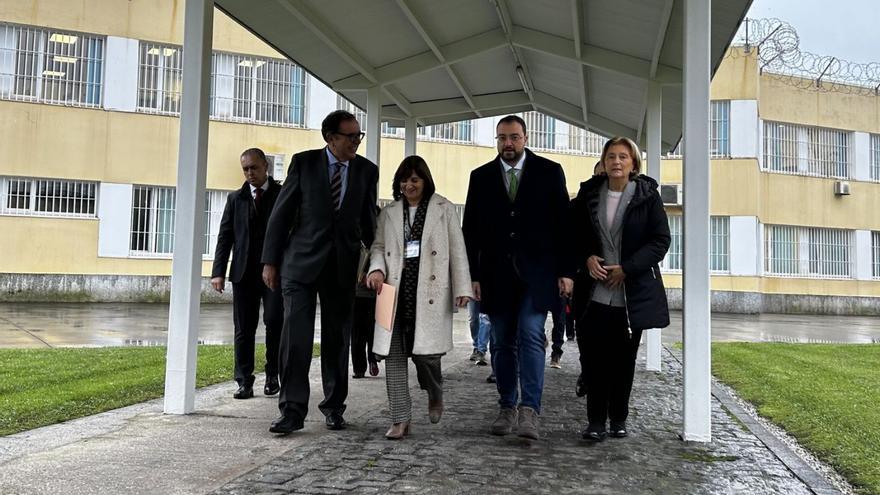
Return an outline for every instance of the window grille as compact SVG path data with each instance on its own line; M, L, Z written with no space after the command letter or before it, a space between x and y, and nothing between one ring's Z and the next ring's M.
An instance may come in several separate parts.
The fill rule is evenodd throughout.
M786 275L811 278L852 278L852 258L853 232L849 230L775 225L766 225L765 230L765 272L769 275Z
M302 127L305 122L305 72L301 67L284 60L214 52L213 59L211 94L210 103L211 115L214 119L231 121Z
M401 138L401 139L405 138L405 127L398 127L390 125L388 122L383 122L381 126L381 132L383 137L390 137Z
M348 112L353 114L359 123L362 127L366 125L366 112L362 110L349 101L337 93L337 109L348 111Z
M96 218L97 192L97 183L93 182L49 179L13 178L0 178L0 196L2 200L0 208L0 213L20 215L64 217Z
M714 272L729 272L729 216L711 216L710 221L710 270ZM661 268L665 271L680 271L683 267L683 228L682 215L669 215L668 219L671 237L670 247L664 259L661 263Z
M173 254L175 221L176 189L172 187L166 187L135 185L133 191L130 251L132 256L168 255ZM218 231L228 191L207 190L205 202L205 248L203 253L208 256L213 256L216 245Z
M710 155L713 157L730 157L730 101L722 100L724 101L712 101L710 105Z
M139 49L138 96L138 110L143 112L178 115L180 111L182 88L182 69L183 59L181 47L147 42L141 42Z
M880 280L880 232L872 232L872 278Z
M98 107L102 104L103 54L105 38L87 34L0 23L0 98L16 100L91 107Z
M568 145L568 151L597 157L601 156L602 150L607 139L606 137L590 132L578 127L570 125L567 137Z
M851 140L850 133L846 131L778 122L764 121L764 140L763 169L774 172L821 177L849 178L849 163Z
M545 151L556 151L556 119L538 112L532 111L521 114L521 116L526 123L526 132L528 136L527 147L534 150Z
M417 137L422 140L458 144L468 144L473 143L473 120L466 120L464 121L454 122L421 127L417 128Z
M870 176L873 181L880 181L880 135L873 134L870 136L871 148L871 171Z

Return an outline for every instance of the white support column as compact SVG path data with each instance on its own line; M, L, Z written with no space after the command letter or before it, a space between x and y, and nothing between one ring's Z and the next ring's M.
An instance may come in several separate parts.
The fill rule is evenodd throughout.
M171 298L168 333L164 410L166 414L186 414L194 411L195 384L201 277L202 254L205 241L204 211L206 182L206 163L208 139L208 110L210 82L213 16L214 0L186 0L184 26L184 43L183 92L180 123L175 220L175 246L172 265Z
M366 126L363 130L366 134L367 138L366 147L366 157L374 163L379 165L381 140L381 120L380 116L381 102L381 87L375 86L368 89Z
M659 185L661 174L661 142L662 88L659 84L651 83L648 89L646 128L647 175L655 179ZM647 356L646 368L650 371L661 371L662 355L661 329L649 329L645 332L647 344L646 352Z
M683 249L684 253L683 276L683 331L684 360L683 441L711 442L711 324L709 256L709 199L710 184L709 129L706 124L709 120L710 48L711 0L684 0L683 111L684 149L683 184L687 199L684 203Z
M416 154L417 144L417 120L414 118L407 118L405 121L405 139L404 156L411 156Z

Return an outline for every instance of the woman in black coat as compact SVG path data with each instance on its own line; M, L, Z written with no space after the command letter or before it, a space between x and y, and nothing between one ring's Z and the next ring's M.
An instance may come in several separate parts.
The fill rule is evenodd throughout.
M641 156L637 145L627 138L615 137L603 146L602 161L606 172L583 183L571 205L575 250L578 272L575 282L573 311L579 331L577 337L581 358L581 377L578 383L578 395L587 394L588 425L582 434L586 440L601 441L608 435L606 424L610 419L610 436L617 437L627 436L626 422L638 347L643 329L667 327L669 323L668 305L659 266L670 245L670 232L656 181L641 174Z

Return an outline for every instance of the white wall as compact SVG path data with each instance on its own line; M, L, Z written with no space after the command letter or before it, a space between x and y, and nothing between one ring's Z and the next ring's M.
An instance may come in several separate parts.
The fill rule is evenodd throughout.
M870 135L864 132L853 132L853 155L851 164L853 168L852 171L852 177L856 180L867 181L871 180L870 173L871 162Z
M322 121L329 113L337 109L337 94L321 82L310 75L307 75L307 95L306 118L307 127L311 129L316 129L320 130ZM361 123L362 127L365 127L366 123Z
M872 280L872 235L871 231L863 230L855 230L855 257L854 278L858 280Z
M730 155L735 158L744 157L758 157L760 153L758 107L757 100L730 100Z
M490 118L475 119L473 130L474 128L474 141L476 145L483 146L495 147L495 119Z
M108 36L106 47L104 97L104 108L108 110L115 110L132 112L136 111L137 101L139 44L138 40L112 36Z
M129 257L129 244L131 225L132 199L133 188L132 184L118 184L103 182L100 185L98 211L99 224L98 257Z
M762 237L757 217L751 216L730 216L730 274L736 276L755 276L760 274Z

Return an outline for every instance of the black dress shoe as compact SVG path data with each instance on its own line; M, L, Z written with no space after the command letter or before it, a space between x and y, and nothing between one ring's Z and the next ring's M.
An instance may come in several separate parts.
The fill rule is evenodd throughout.
M365 372L354 372L352 376L353 379L361 379L365 378Z
M272 422L268 430L273 433L288 434L294 431L303 429L304 425L303 419L294 414L282 414L281 416Z
M251 385L240 385L237 391L233 395L234 399L248 399L254 397L253 389Z
M325 421L327 429L334 430L342 430L346 428L347 424L341 413L337 412L332 412L327 416Z
M601 442L605 440L607 433L603 425L594 425L590 424L582 433L582 438L589 441L594 442Z
M627 431L625 422L623 423L617 423L611 422L610 427L609 436L617 438L622 438L628 436L628 432Z
M264 395L271 396L277 394L280 390L279 380L278 380L277 376L272 375L266 377L264 389Z

